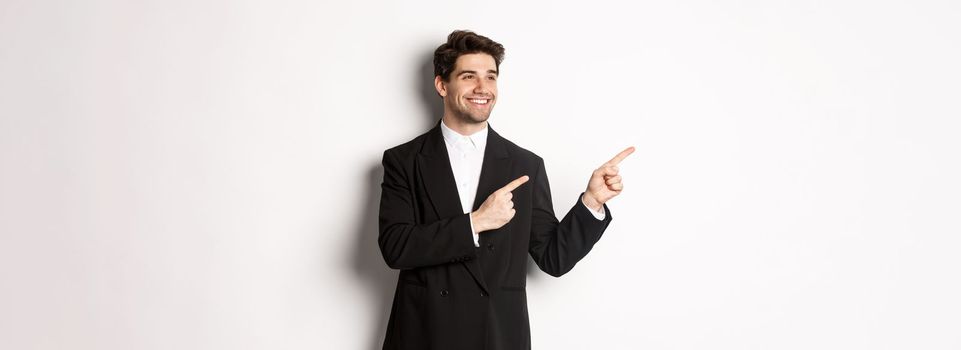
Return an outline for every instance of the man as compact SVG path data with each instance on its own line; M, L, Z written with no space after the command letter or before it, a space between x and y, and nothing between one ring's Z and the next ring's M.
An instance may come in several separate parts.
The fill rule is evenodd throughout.
M497 99L497 79L504 52L502 45L469 31L454 31L434 53L435 87L444 102L444 116L436 127L408 142L385 151L383 158L384 173L379 221L379 245L386 263L400 272L383 349L432 349L455 350L488 349L530 349L530 334L526 295L526 255L530 255L541 270L558 277L566 273L591 250L613 218L605 203L623 190L617 164L634 151L633 147L626 149L592 173L587 188L564 218L558 221L553 211L551 194L543 160L535 154L512 143L490 128L487 121Z

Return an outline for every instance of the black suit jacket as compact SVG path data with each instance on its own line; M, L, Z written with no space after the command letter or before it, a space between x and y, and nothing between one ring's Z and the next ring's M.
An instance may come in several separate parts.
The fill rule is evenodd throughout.
M573 208L559 222L554 214L549 184L542 158L512 143L490 129L473 210L477 209L492 192L523 175L530 175L530 180L512 193L516 216L500 229L480 233L480 248L475 247L471 232L469 214L463 213L444 140L438 123L434 128L410 141L385 151L383 157L384 175L380 206L378 243L387 265L400 271L383 349L415 350L530 349L530 334L526 294L526 263L528 253L540 269L555 277L565 274L591 250L613 218L605 204L606 218L599 221L576 197Z

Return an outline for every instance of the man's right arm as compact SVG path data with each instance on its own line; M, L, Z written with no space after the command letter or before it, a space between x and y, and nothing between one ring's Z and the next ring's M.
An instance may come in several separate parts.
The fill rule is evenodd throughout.
M408 176L403 166L389 151L385 151L383 158L384 175L380 205L378 242L383 256L388 266L395 269L405 269L451 263L472 259L476 256L475 245L473 240L470 214L463 214L424 224L417 224L414 209L415 205Z

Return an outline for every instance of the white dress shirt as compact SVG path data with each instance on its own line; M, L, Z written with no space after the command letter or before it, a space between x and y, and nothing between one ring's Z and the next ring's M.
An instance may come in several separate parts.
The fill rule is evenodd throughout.
M476 196L483 159L487 143L488 129L487 127L471 135L462 135L451 129L441 122L441 130L443 135L462 208L465 214L470 213ZM603 208L596 212L585 205L582 199L581 203L599 220L606 219L606 213ZM471 217L471 228L475 246L479 247L479 236L475 229Z

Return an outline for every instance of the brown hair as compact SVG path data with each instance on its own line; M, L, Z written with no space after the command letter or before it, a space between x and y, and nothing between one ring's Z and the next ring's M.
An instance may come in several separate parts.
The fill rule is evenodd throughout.
M447 42L441 45L435 50L433 59L434 71L435 76L441 76L442 80L449 81L449 75L453 71L457 58L464 54L483 53L490 55L494 58L496 66L499 72L499 65L504 57L504 47L500 44L484 36L465 30L456 30L447 37Z

